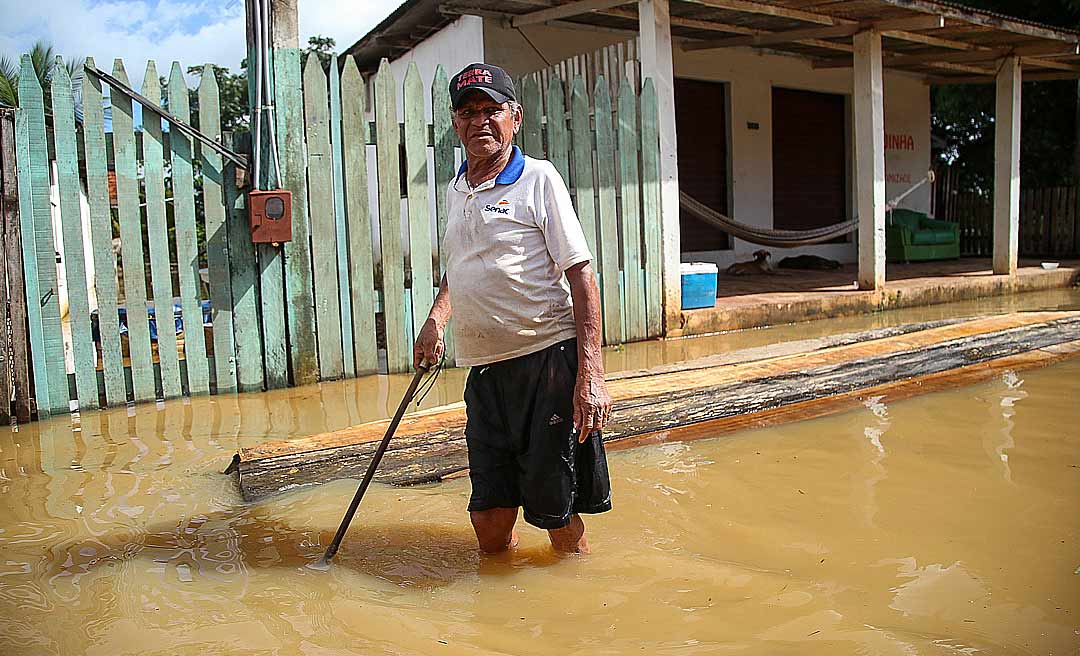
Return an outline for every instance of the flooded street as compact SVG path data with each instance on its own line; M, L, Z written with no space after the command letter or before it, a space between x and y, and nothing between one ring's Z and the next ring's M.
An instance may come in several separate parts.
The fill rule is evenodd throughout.
M256 395L208 397L41 422L0 434L0 655L350 654L1077 654L1080 638L1080 361L1010 374L984 384L902 401L870 398L859 411L683 444L663 444L609 454L615 511L587 519L593 556L557 558L542 531L520 524L521 548L505 556L479 556L465 510L470 489L467 477L419 488L372 487L328 573L308 569L331 539L357 482L341 480L248 505L241 502L234 479L219 474L239 447L335 429L387 416L408 385L408 376L380 377ZM645 367L775 342L919 321L1027 309L1080 309L1080 291L1072 290L907 310L691 339L633 345L606 354L609 371ZM425 401L425 408L460 401L465 371L447 371Z

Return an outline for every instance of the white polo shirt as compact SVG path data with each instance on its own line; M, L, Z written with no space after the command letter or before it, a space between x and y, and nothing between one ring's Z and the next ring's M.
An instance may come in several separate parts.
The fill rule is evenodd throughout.
M527 157L514 145L512 157L502 173L472 189L465 176L466 162L447 188L448 222L444 239L457 363L462 366L484 365L532 353L576 335L570 290L564 274L568 268L592 258L568 191L552 163Z

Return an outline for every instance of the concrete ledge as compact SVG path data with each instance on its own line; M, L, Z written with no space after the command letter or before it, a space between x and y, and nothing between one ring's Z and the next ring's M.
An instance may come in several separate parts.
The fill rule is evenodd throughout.
M1037 262L1022 262L1015 277L993 274L989 260L980 259L928 264L890 265L888 280L882 292L858 291L854 283L855 272L846 269L835 272L792 272L788 275L731 278L722 274L718 281L718 292L721 296L713 308L681 311L680 324L667 332L667 337L679 337L869 313L878 311L1069 287L1080 282L1080 261L1061 262L1059 268L1051 271L1043 270Z

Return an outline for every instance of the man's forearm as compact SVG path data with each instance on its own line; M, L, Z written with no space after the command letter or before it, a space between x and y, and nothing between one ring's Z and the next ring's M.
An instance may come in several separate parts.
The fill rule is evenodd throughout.
M429 312L428 320L433 321L440 330L444 329L451 317L452 311L447 279L445 275L442 278L439 291Z
M579 361L579 376L598 375L603 378L601 313L600 308L600 295L591 263L585 263L569 268L566 273L571 289L578 343Z

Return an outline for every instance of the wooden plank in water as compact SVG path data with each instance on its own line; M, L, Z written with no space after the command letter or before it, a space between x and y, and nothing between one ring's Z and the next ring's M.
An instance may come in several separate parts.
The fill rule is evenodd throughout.
M311 224L311 258L313 262L314 299L318 350L319 376L321 380L341 379L344 371L341 324L340 290L337 258L338 252L333 192L333 168L330 138L327 81L318 57L308 57L304 71L304 99L308 186L310 193L308 200Z
M356 66L354 57L346 58L341 78L344 166L350 275L351 317L353 342L351 349L355 357L355 374L360 375L376 373L378 368L378 354L375 323L375 293L373 271L371 220L368 201L367 146L369 126L365 118L366 91L364 82Z
M121 340L118 316L118 292L116 262L112 239L113 235L109 190L101 81L94 74L84 76L82 85L83 123L87 197L90 217L90 238L92 246L98 314L102 370L107 406L117 406L126 403L127 399ZM87 69L95 69L94 59L87 57L85 65Z
M196 225L194 190L193 148L191 139L179 130L172 129L170 133L170 145L172 152L172 180L174 223L177 252L177 268L180 291L184 338L184 351L189 395L210 394L210 379L201 302L200 261L200 242ZM173 61L168 85L170 113L185 122L190 120L188 89L179 63Z
M1080 354L1080 312L1018 314L951 324L804 353L798 353L703 369L690 365L684 370L612 381L610 387L616 400L604 441L636 440L636 444L675 438L703 437L771 422L789 421L834 412L882 389L903 390L905 395L981 380L1004 367L1037 366ZM362 472L387 423L373 422L333 433L258 446L238 454L241 491L247 499L259 498L296 485L317 483ZM463 406L459 404L411 416L400 428L384 461L378 480L402 484L431 481L466 467Z
M113 92L111 96L115 167L124 298L133 398L136 402L155 400L156 396L153 356L147 314L147 291L141 219L136 144L133 128L133 102L123 93ZM128 79L122 60L115 59L112 75L127 85Z
M145 110L143 118L144 187L146 200L146 227L149 249L152 286L157 334L157 351L163 396L167 399L182 396L182 391L177 344L177 336L173 312L174 291L172 283L170 263L170 249L165 201L163 153L163 138L161 120L157 114ZM161 99L160 84L155 63L152 59L147 65L141 94L159 106Z

